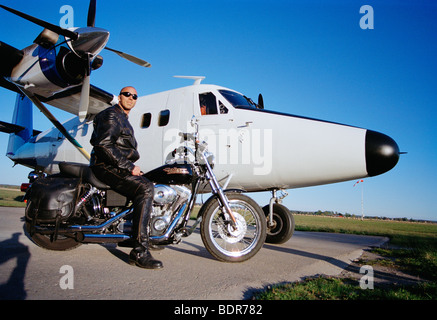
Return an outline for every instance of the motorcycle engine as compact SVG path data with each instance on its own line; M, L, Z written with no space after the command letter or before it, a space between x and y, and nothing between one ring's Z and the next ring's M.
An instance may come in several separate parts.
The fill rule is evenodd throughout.
M172 203L176 198L177 194L176 190L168 186L164 185L157 185L155 186L154 197L154 202L159 205L164 205Z
M150 229L150 234L153 236L158 236L163 234L172 220L173 214L176 214L179 210L189 199L191 192L188 188L178 185L155 185L153 207L151 216Z

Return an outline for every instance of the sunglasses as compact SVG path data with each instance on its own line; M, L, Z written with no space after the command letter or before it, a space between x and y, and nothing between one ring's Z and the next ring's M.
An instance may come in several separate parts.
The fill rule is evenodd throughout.
M129 92L120 92L120 94L126 97L131 97L131 95L133 99L136 100L137 100L138 97L137 94L133 94Z

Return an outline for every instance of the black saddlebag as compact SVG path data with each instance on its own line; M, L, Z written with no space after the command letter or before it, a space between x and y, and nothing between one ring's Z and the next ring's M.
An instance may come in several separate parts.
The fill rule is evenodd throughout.
M74 211L75 205L77 200L79 187L80 179L76 178L67 178L56 175L40 178L33 182L30 189L30 194L27 199L26 218L29 220L35 220L48 223L55 222L64 221L68 219Z

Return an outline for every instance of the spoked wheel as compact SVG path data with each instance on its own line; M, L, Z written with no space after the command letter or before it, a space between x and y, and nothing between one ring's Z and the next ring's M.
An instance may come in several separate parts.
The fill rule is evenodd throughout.
M214 197L207 201L204 205L201 226L201 232L202 240L206 248L216 259L226 262L240 262L245 261L253 257L261 248L265 242L266 232L266 220L262 210L255 201L244 195L236 193L227 193L228 201L236 221L236 227L233 227L228 216L221 210L218 199Z

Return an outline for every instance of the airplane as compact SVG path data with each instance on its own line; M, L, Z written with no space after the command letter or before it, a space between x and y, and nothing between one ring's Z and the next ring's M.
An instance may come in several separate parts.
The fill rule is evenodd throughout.
M181 132L199 132L199 136L207 142L216 159L214 170L224 189L242 192L255 192L268 191L272 193L270 201L263 208L268 220L268 242L283 243L291 237L294 229L294 221L289 210L280 203L287 194L286 190L334 183L376 176L395 168L401 153L397 144L392 138L382 133L349 125L283 113L265 109L262 94L256 102L239 92L222 86L201 83L205 77L199 76L177 76L192 81L193 85L139 97L135 108L128 115L137 137L139 154L143 155L137 163L145 172L160 166L175 157L186 158L181 148L188 143L181 138ZM57 164L64 162L89 164L90 140L93 128L92 121L97 113L117 103L117 96L90 84L90 75L101 67L103 59L99 54L104 49L114 52L120 56L143 67L151 67L148 62L125 53L108 47L109 31L95 27L96 1L91 0L89 5L87 27L71 29L65 29L2 5L1 8L43 27L43 31L29 47L20 50L0 41L1 78L0 86L18 93L12 123L0 122L0 130L10 134L7 155L13 162L49 174L60 172ZM31 117L33 105L37 106L55 126L43 132L34 130ZM71 119L61 124L49 111L44 104L56 107L74 115Z

